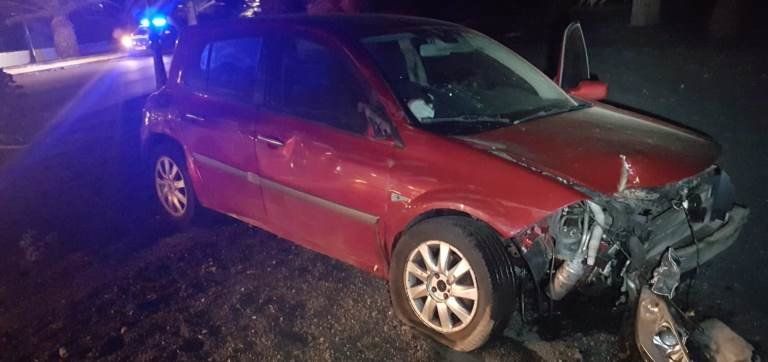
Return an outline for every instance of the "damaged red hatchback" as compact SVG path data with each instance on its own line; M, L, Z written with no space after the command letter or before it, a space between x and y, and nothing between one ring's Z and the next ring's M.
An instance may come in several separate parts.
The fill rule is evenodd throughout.
M403 320L457 350L472 350L482 345L519 305L517 289L533 287L543 299L558 300L583 287L625 288L631 302L656 308L637 312L636 338L641 351L653 359L685 353L685 333L667 309L654 304L672 296L681 275L726 249L736 239L749 211L734 204L729 177L715 165L720 147L702 134L675 125L577 97L595 93L595 80L582 79L571 95L509 49L476 32L454 24L427 19L389 16L312 17L288 16L190 28L182 35L169 74L169 83L150 97L146 105L142 135L160 210L171 223L184 224L200 205L232 216L389 280L393 308Z

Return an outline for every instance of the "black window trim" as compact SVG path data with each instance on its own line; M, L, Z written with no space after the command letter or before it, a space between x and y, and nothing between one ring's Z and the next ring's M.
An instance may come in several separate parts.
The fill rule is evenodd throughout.
M227 36L207 37L199 43L203 45L199 51L195 51L194 54L199 54L192 59L197 59L198 65L205 50L209 48L205 62L204 79L204 84L202 88L191 85L188 82L186 74L182 73L180 85L183 89L197 95L202 96L217 102L229 103L234 105L247 107L253 109L260 109L267 106L268 92L270 81L273 77L270 72L271 69L262 67L267 66L264 54L264 50L271 34L263 29L259 28L257 29L225 35ZM259 36L262 40L262 46L258 69L265 71L264 90L264 96L260 104L244 101L223 95L209 90L210 63L215 43L228 40L248 38L258 38ZM185 63L185 67L189 66Z

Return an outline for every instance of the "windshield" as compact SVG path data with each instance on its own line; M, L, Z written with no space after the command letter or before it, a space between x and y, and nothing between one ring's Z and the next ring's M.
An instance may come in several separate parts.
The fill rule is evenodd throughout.
M578 105L543 74L508 48L474 31L456 27L437 28L427 27L407 31L362 38L361 42L378 64L393 89L420 125L432 129L454 133L464 133L495 128L544 115L571 110Z

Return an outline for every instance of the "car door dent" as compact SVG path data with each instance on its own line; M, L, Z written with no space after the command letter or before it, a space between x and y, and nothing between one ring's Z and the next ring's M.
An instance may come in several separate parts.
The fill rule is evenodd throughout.
M314 204L335 212L360 221L367 224L374 225L378 223L379 217L309 194L286 186L277 182L263 178L251 172L244 171L211 158L197 153L193 153L193 158L198 161L220 170L248 180L250 182L263 187L269 188Z
M252 183L258 185L260 184L260 180L258 176L250 172L244 171L209 157L202 155L198 153L193 153L193 159L204 164L222 171L247 180Z

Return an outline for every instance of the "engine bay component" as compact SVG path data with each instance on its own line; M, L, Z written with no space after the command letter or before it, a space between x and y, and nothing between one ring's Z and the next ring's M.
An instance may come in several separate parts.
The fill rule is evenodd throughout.
M708 261L735 241L749 215L749 210L734 203L729 177L715 166L697 175L675 183L647 189L627 188L612 195L592 194L590 199L567 205L514 238L516 243L523 246L517 249L529 265L538 297L543 293L551 300L561 300L576 290L586 294L596 294L607 288L620 288L623 293L617 302L634 305L635 341L645 361L690 361L689 350L700 350L692 340L688 345L688 331L696 331L695 322L686 318L671 302L680 284L681 275ZM708 346L710 355L733 352L712 342ZM750 348L738 348L738 354ZM717 337L718 342L728 339Z
M554 300L559 300L561 299L572 290L584 274L584 266L581 258L567 261L559 267L549 286L548 293L549 297Z
M566 245L557 249L566 251L558 255L566 255L571 256L558 269L551 281L548 288L548 296L554 300L560 300L574 288L584 275L585 270L584 259L589 267L594 265L600 243L603 236L606 219L602 207L591 201L587 201L565 209L555 224L558 226L558 236L564 235L557 240L557 245L564 239ZM580 227L576 227L574 221L577 215L581 215ZM576 240L580 240L575 252L569 253Z
M553 217L550 224L550 228L557 242L555 245L555 253L558 258L565 260L574 259L579 250L585 242L587 226L589 221L589 209L582 203L578 203L562 209L557 217Z
M587 204L593 216L594 222L589 237L587 255L587 264L591 266L595 264L598 249L603 236L605 221L605 215L601 207L592 201L587 201Z

